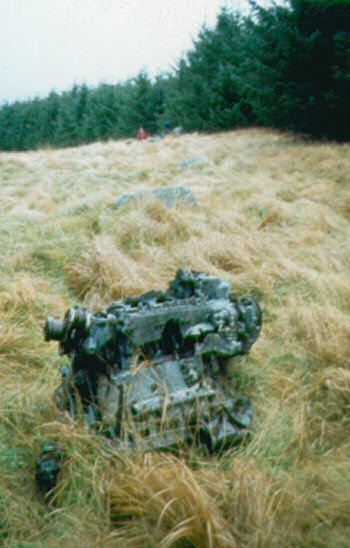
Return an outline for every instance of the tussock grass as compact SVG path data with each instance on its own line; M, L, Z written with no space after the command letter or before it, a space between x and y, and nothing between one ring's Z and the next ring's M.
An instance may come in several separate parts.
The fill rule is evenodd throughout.
M127 543L132 529L140 542L167 547L182 542L186 542L196 546L234 546L234 539L228 532L228 523L218 509L218 501L205 490L197 480L194 472L180 459L164 456L146 455L146 457L135 462L130 460L125 468L122 475L117 475L118 481L113 482L110 492L110 496L112 511L112 518L119 527L114 536Z
M110 237L95 237L89 250L83 251L76 261L66 269L68 282L79 299L83 298L93 306L98 304L94 300L97 296L105 302L125 297L128 294L134 294L141 290L143 286L142 270L140 271L137 262L126 256L114 246ZM98 305L102 306L101 301Z
M291 478L281 477L275 478L270 474L260 469L252 459L229 458L230 469L224 473L219 462L203 463L193 471L182 459L167 456L147 455L141 459L124 462L124 469L112 481L109 493L112 510L111 517L117 528L113 533L113 537L128 545L130 537L137 538L140 545L163 546L184 545L213 547L256 546L279 546L290 538L297 516L299 519L306 505L299 500L299 509L294 508L293 514L288 513L293 507L299 494L294 487Z
M292 135L260 129L213 135L186 135L157 142L104 142L73 149L1 154L0 234L2 254L0 271L0 539L3 546L180 546L213 547L348 546L349 533L348 513L350 493L349 421L350 415L350 247L349 145L306 143ZM179 267L198 269L223 277L237 294L254 294L266 310L263 333L248 356L229 361L227 383L233 391L250 396L255 411L250 442L224 455L208 457L194 448L175 456L158 454L130 455L112 449L108 441L89 432L83 424L61 423L51 400L64 359L58 358L56 344L43 342L42 329L47 314L61 317L67 308L77 303L96 310L118 299L152 289L164 289ZM49 500L41 500L34 486L34 461L44 440L59 444L66 453L60 483ZM181 184L189 186L199 202L194 208L182 203L168 209L154 197L116 210L113 205L118 196L127 192ZM182 168L180 162L199 154L203 163Z

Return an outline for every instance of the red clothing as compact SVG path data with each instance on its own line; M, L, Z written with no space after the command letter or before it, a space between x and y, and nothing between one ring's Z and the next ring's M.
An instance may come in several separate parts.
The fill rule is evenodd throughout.
M146 140L148 137L148 135L146 131L141 127L138 129L137 136L137 140L141 141L142 140Z

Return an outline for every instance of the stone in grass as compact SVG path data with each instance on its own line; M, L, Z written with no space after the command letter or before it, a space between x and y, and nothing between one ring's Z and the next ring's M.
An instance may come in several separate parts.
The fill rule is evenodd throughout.
M196 155L189 158L178 163L176 166L177 167L181 169L185 169L192 166L197 165L202 165L206 163L206 158L205 160L204 156L198 155Z
M150 197L156 197L169 208L174 206L177 202L184 202L194 206L197 202L192 192L187 187L181 186L177 186L175 187L164 187L127 194L120 196L115 203L115 207L120 207L133 202Z

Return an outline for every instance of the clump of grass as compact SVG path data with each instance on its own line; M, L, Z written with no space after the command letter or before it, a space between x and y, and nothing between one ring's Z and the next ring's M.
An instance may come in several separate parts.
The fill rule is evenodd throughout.
M6 356L11 353L22 343L23 345L23 336L19 333L14 333L11 329L11 332L5 325L0 325L0 355Z
M228 470L224 471L214 459L210 465L204 463L193 471L181 458L162 455L147 455L131 460L124 457L123 464L112 479L108 490L114 529L111 536L128 547L134 541L138 546L145 545L167 547L181 545L222 547L247 546L276 547L294 540L296 529L304 519L302 515L309 500L306 490L301 493L296 486L298 481L294 474L290 476L273 474L260 469L254 460L229 456Z
M218 510L218 501L202 488L194 473L182 460L169 456L147 455L142 459L128 462L129 470L122 475L118 475L118 480L112 484L109 493L111 504L112 518L117 527L114 533L114 537L128 543L128 537L136 537L139 545L143 542L147 544L162 546L164 548L179 544L190 544L196 546L236 546L234 539L228 532L228 523Z
M306 393L306 411L304 419L304 435L306 439L306 449L322 453L327 451L331 451L342 446L348 439L347 433L350 421L350 381L349 370L341 367L329 367L321 371L318 375L313 384Z
M128 254L136 258L138 253L143 250L146 246L160 247L165 246L169 249L175 245L188 240L201 229L197 228L198 215L187 206L177 206L170 208L166 207L161 201L155 198L147 198L141 202L137 202L132 209L128 208L126 214L124 214L119 223L115 223L114 220L109 219L105 226L108 232L113 236L116 243L120 248Z
M345 417L350 419L350 370L338 367L340 368L333 368L324 371L320 379L320 386L324 389L327 394L327 399L329 403L330 418Z
M269 226L280 226L289 225L292 220L291 214L286 207L283 207L283 205L278 203L271 206L266 212L263 216L259 228L265 228Z
M93 240L90 248L83 251L76 261L66 269L68 283L73 290L77 297L94 306L127 296L142 292L145 288L144 278L141 274L146 271L116 247L110 237L96 236Z
M348 342L350 335L350 322L347 314L330 305L325 305L321 306L313 305L308 306L301 302L291 301L288 307L288 324L287 329L290 336L294 336L297 342L302 345L311 356L314 361L315 365L325 366L336 365L345 366L350 366L350 358L348 350Z

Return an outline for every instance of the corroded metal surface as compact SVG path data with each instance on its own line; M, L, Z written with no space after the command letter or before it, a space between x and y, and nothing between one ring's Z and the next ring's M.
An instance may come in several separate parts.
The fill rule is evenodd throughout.
M222 382L226 359L248 352L260 333L262 316L259 306L253 297L235 298L230 294L229 284L218 278L198 272L179 270L166 292L152 291L136 297L114 302L106 309L96 314L77 307L69 309L61 322L48 317L45 326L45 339L58 341L60 354L70 356L71 366L63 369L62 382L55 395L57 404L63 415L68 412L74 419L81 411L86 422L113 439L117 445L144 450L169 449L190 443L204 444L210 451L221 449L241 441L251 424L252 410L249 400L241 395L228 394Z

